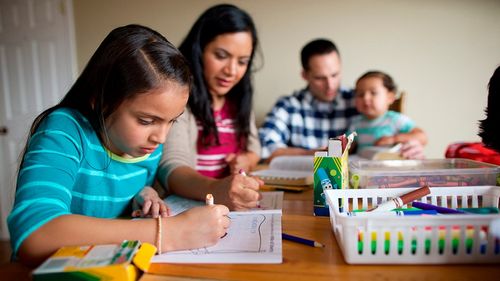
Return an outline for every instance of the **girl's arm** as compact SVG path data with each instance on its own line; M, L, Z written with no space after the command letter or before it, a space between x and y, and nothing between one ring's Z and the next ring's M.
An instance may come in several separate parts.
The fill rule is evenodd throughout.
M125 240L138 240L156 245L158 232L156 219L140 219L134 220L97 218L79 215L63 215L48 222L39 228L26 238L19 248L18 256L23 263L36 266L62 246L76 246L102 244L118 244ZM214 245L224 234L230 223L227 215L229 211L224 205L213 205L194 208L176 216L162 219L162 252L197 248Z

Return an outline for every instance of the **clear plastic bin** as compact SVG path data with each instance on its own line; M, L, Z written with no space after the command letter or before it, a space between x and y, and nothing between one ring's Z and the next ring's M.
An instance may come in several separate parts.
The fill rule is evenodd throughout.
M370 216L351 217L346 215L348 211L371 208L394 197L402 195L416 188L395 188L393 189L352 189L326 190L326 196L330 211L330 220L334 234L344 256L345 261L350 264L439 264L500 263L500 240L487 232L492 219L500 219L500 214L466 214L403 216L386 216L380 213ZM496 186L472 186L470 187L443 187L431 188L431 193L418 201L450 208L456 208L499 207L500 187Z
M500 167L495 165L466 159L458 159L453 159L404 160L383 160L379 161L367 160L357 160L349 163L349 175L351 188L383 188L406 187L417 187L428 185L431 187L438 186L467 186L490 185L497 185L497 177L500 172Z

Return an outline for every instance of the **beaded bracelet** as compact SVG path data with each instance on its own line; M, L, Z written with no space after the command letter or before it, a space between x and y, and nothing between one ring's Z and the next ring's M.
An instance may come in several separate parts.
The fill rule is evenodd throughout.
M156 242L157 250L157 254L161 254L162 244L162 218L160 214L157 218L157 244Z

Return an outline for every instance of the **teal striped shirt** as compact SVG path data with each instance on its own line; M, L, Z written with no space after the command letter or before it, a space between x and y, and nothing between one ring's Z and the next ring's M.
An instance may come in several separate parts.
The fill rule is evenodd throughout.
M12 248L15 256L25 238L47 222L62 215L77 214L102 218L115 218L130 210L130 203L134 196L146 186L153 184L162 151L162 145L151 154L142 157L131 159L122 158L109 152L101 143L96 133L86 118L74 109L62 108L54 111L44 119L29 141L23 164L19 171L14 206L7 220L10 232Z
M357 135L355 139L357 142L358 148L358 152L363 149L369 147L374 146L376 141L382 137L387 136L393 136L402 133L408 133L416 127L415 122L407 116L395 111L387 111L385 114L374 119L367 119L365 116L361 115L354 117L347 133L349 134L356 130Z

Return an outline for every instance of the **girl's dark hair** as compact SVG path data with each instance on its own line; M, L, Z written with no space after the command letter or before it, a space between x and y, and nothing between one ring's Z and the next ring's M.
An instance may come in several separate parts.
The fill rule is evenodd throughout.
M488 86L488 97L487 106L485 110L486 115L486 119L480 120L479 129L479 133L478 135L482 138L482 142L488 147L500 152L500 84L500 65L494 72L494 73L490 79Z
M76 109L87 118L104 145L109 143L105 127L105 120L126 100L154 89L167 85L166 82L171 81L191 88L192 78L187 61L175 46L159 33L147 27L136 25L129 25L113 29L99 46L76 81L60 103L46 110L36 117L30 129L30 137L35 132L40 124L51 112L62 107Z
M369 71L365 73L357 80L356 84L363 79L367 78L372 77L380 78L382 80L383 84L383 86L390 92L394 92L392 93L397 94L397 86L391 76L381 71Z
M252 39L252 51L247 70L241 80L230 90L226 96L227 100L235 111L235 127L238 140L240 140L240 148L245 149L247 140L250 130L249 123L252 105L252 101L253 91L251 82L252 66L256 48L258 44L257 33L253 20L247 12L233 5L225 4L221 4L210 8L200 15L181 44L179 49L187 59L189 61L194 78L194 86L188 101L189 106L196 119L200 124L202 128L203 145L220 144L212 110L211 105L212 98L207 89L203 74L203 66L202 57L205 47L219 35L230 33L243 32L250 32Z

